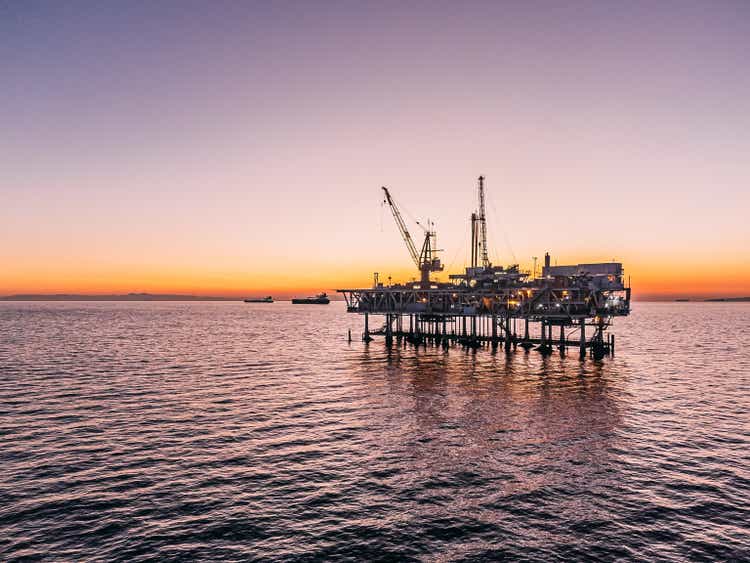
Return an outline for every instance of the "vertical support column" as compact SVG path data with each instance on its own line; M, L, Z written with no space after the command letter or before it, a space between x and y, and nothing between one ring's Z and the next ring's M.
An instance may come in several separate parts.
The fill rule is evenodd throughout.
M541 342L539 347L539 351L545 356L549 355L552 351L553 340L552 339L552 326L550 321L541 320Z
M604 333L604 322L602 317L597 317L598 323L597 330L595 334L594 338L592 342L592 351L591 355L596 361L603 359L605 354Z
M366 312L364 315L365 322L363 340L368 343L371 339L369 331L369 314Z
M386 316L386 339L385 337L386 344L389 348L391 346L393 341L392 328L392 317L389 313Z
M511 350L511 342L510 323L510 319L509 312L506 308L504 320L504 326L505 332L504 336L505 342L504 348L506 353L509 353Z
M580 335L579 354L581 359L584 359L586 355L586 347L585 324L585 318L581 318L579 321L580 329Z
M610 350L610 354L613 358L614 357L615 351L615 336L613 333L611 336Z
M565 354L566 347L565 346L565 338L564 325L561 324L560 329L560 346L559 344L561 354Z
M493 348L497 348L498 344L497 333L497 317L494 313L491 318L492 326L491 332L492 346Z

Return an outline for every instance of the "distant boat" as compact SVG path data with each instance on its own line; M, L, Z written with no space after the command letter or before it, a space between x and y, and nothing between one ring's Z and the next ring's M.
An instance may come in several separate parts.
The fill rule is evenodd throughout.
M314 297L298 298L292 299L292 304L330 304L330 299L328 298L326 293L321 293Z
M250 298L244 299L244 302L249 303L273 303L274 301L271 295L266 297L258 298Z

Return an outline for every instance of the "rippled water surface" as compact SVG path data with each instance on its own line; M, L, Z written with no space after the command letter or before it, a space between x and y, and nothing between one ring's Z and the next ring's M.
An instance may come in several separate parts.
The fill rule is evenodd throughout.
M381 338L370 344L345 342L348 328L359 335L361 318L346 314L341 302L327 306L227 303L0 303L0 560L177 560L466 560L512 558L551 560L583 559L749 559L750 548L750 304L635 304L632 317L616 322L617 356L600 362L526 353L405 348L385 349Z

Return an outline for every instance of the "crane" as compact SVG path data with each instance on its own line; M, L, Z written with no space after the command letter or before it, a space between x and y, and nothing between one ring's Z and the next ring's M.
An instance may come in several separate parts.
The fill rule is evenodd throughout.
M382 189L385 195L385 201L389 204L395 221L412 258L420 273L420 281L422 286L429 286L430 282L429 276L431 272L439 271L443 271L443 266L436 254L437 250L434 246L434 242L436 235L435 231L431 229L431 223L428 221L427 229L419 223L416 223L424 230L425 236L421 251L418 252L413 240L408 230L399 210L388 189L384 185Z

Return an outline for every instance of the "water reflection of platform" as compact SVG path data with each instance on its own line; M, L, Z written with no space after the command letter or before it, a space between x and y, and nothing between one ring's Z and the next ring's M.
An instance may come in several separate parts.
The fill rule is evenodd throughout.
M617 429L622 424L621 405L623 393L616 366L573 363L557 357L546 358L520 353L508 357L504 355L421 353L398 349L389 354L383 351L365 351L358 375L374 390L369 395L368 418L373 427L378 427L376 449L383 455L398 457L405 466L402 474L413 480L414 489L421 489L420 476L429 476L437 490L428 495L461 495L466 503L478 509L489 499L544 489L584 490L593 481L611 479L611 465L617 462Z

